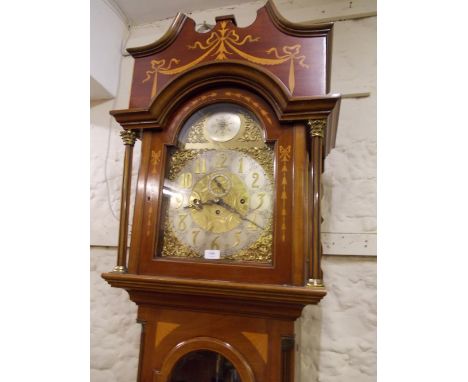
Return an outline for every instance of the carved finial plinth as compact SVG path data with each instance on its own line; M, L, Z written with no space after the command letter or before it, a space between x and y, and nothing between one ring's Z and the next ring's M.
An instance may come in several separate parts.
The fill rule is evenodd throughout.
M308 120L307 125L308 125L310 129L309 133L311 138L315 137L319 137L323 138L325 133L326 125L326 120L321 119L319 120Z
M128 145L133 146L136 140L137 136L137 135L134 131L128 130L124 130L120 132L120 135L123 141L124 145Z

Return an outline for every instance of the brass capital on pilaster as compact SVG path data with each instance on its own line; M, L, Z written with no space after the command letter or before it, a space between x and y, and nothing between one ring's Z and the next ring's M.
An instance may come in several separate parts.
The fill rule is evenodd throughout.
M320 120L308 120L307 123L310 129L309 131L310 137L319 137L323 138L325 133L326 124L326 120L322 119L318 119Z
M134 131L130 130L124 130L120 132L120 135L123 141L124 145L128 145L133 146L136 140L137 136L137 135Z
M308 279L308 281L306 285L308 287L323 287L324 285L323 280L321 279Z
M124 266L116 266L114 267L112 272L115 273L128 273L128 271L126 267Z

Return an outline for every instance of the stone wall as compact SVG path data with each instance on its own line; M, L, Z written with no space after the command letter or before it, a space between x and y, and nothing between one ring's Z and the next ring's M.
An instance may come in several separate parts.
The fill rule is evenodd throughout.
M376 16L335 22L333 50L332 92L342 93L345 97L342 102L336 147L326 159L324 179L325 193L323 213L324 251L323 267L328 294L318 306L307 307L296 326L300 347L298 380L305 382L322 381L370 382L376 380L376 148ZM108 116L108 110L128 107L133 61L132 57L123 57L118 94L115 100L91 103L91 378L92 382L134 382L136 377L140 334L140 326L136 322L136 305L129 301L126 291L111 288L99 276L115 265L123 149L119 134L120 127ZM346 2L336 0L313 7L305 0L278 0L277 5L281 12L292 21L320 20L341 14L349 16L349 10L339 7ZM214 16L234 13L240 26L248 25L263 2L254 2L239 6L198 12L191 15L197 23L213 22ZM132 28L127 47L149 43L161 36L170 25L171 19ZM135 184L139 158L139 143L135 149L133 176ZM354 2L369 11L373 1Z

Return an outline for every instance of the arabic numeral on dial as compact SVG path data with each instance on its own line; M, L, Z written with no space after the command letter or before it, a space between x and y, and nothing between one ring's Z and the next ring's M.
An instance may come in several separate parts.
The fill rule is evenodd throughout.
M250 230L254 230L254 231L259 229L259 227L255 224L257 224L256 219L257 219L257 215L255 213L249 220L247 225L247 229Z
M195 173L198 174L202 174L206 173L206 158L198 158L195 163Z
M191 173L182 173L180 177L180 186L183 188L190 188L192 187L193 177Z
M239 160L239 166L238 173L242 174L243 172L243 159L245 158L241 157Z
M252 176L253 180L251 186L253 188L259 188L259 185L257 183L260 177L260 176L257 172L253 172L255 173L252 173Z
M178 195L174 197L175 205L175 209L179 209L182 206L183 202L183 197L182 195Z
M260 200L259 205L254 209L258 209L263 205L264 201L264 198L266 194L264 193L260 193L259 192L258 197Z
M199 230L196 230L192 231L192 242L195 247L196 245L197 237L200 232Z
M240 231L238 231L234 233L235 240L235 244L234 242L233 247L237 247L240 243L241 239L241 234L242 232Z
M217 168L224 168L225 166L225 162L227 161L227 157L225 153L219 153L216 155L215 166Z
M179 217L178 229L181 231L185 231L186 227L187 229L187 223L186 225L185 219L186 219L188 215L186 214L180 214Z
M217 241L219 238L219 236L217 236L211 241L210 245L210 249L218 250L220 249L219 247L219 243L218 245Z

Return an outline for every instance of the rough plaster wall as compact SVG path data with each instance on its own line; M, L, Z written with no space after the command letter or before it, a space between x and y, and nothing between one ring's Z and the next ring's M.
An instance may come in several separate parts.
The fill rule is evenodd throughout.
M112 288L100 277L101 273L110 271L115 264L116 249L93 248L91 252L91 342L91 382L136 382L140 336L140 325L136 323L137 309L136 305L129 300L127 292L121 289Z
M324 177L325 194L323 212L324 250L329 254L375 255L376 209L376 17L336 22L333 43L332 92L349 93L370 93L366 98L345 98L342 102L336 147L327 158ZM91 108L91 289L92 293L91 312L91 382L135 382L141 325L136 324L136 305L130 302L125 291L111 288L99 277L100 273L111 270L115 263L117 239L123 148L119 134L120 127L107 115L110 109L127 108L133 65L132 59L126 56L122 61L120 84L117 99L110 101L92 103ZM376 380L376 257L336 256L324 256L323 265L328 294L319 306L306 308L297 324L297 333L301 347L299 374L302 382L323 381L370 382ZM235 13L240 26L244 26L253 21L252 14L264 2L254 2L243 6L200 12L190 15L198 22L209 21L218 15ZM127 46L136 46L150 42L161 36L170 24L170 19L133 29ZM136 143L132 185L135 186L139 159L139 144ZM283 0L283 6L295 3ZM301 21L290 16L291 21Z
M376 43L377 17L336 22L334 29L331 91L345 94L370 93L370 97L358 98L343 98L341 107L336 145L326 159L323 179L324 187L323 216L325 220L322 228L324 232L337 233L358 233L375 234L377 229L376 224Z
M300 366L301 382L374 382L376 378L376 257L366 257L324 256L322 264L328 293L319 305L306 307L299 321L297 333L301 349Z

